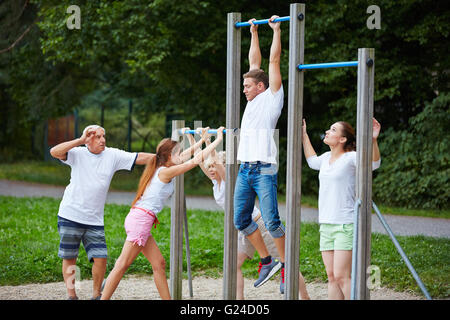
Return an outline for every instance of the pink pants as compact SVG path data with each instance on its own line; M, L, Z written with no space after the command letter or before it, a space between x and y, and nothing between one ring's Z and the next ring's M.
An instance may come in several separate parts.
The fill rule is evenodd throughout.
M148 210L141 208L135 207L131 207L130 211L125 220L124 226L126 231L127 235L126 241L130 241L139 246L145 246L148 239L151 234L151 229L154 224L154 228L159 222L156 217L154 213Z

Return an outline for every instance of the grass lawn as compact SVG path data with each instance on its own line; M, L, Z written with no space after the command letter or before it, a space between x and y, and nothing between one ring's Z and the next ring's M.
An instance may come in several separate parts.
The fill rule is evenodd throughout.
M47 198L20 198L0 196L0 285L15 285L29 283L42 283L62 281L61 268L61 260L57 256L59 241L57 229L57 215L59 200ZM188 210L190 236L191 262L194 275L203 275L214 277L222 277L223 249L223 213L197 210ZM433 298L450 297L450 240L418 236L416 237L397 237ZM421 292L387 235L372 234L372 263L381 269L381 285L400 291L412 290L419 293ZM301 227L301 239L300 268L307 282L318 280L325 283L326 275L319 250L319 238L318 225L314 223L303 223ZM107 273L109 273L120 253L125 237L123 223L130 207L117 205L105 205L105 229L109 254ZM166 260L168 274L170 258L170 211L167 207L158 217L161 223L152 232ZM129 269L128 274L151 273L151 267L141 254ZM90 278L91 266L83 249L81 249L78 264L81 270L81 279ZM244 276L256 279L258 261L256 257L243 265Z
M48 162L44 162L28 161L30 162L0 164L0 179L16 180L55 185L62 186L68 185L70 178L70 167L57 161ZM142 166L136 166L133 172L121 171L117 172L112 180L110 189L120 191L136 191L138 182L144 167ZM409 209L384 206L383 204L376 201L378 207L383 214L430 217L439 218L446 218L450 219L450 210L431 210ZM192 172L188 172L185 176L185 192L187 195L212 196L212 190L211 183L205 178L203 183L188 183L191 181L196 181L196 179L189 179ZM317 195L306 195L302 194L302 205L317 208ZM284 194L279 193L278 198L279 202L285 202L286 198Z

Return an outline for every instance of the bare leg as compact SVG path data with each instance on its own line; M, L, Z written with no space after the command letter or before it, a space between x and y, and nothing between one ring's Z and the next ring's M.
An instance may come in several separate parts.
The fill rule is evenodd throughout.
M333 268L334 272L334 276L338 285L346 300L350 300L351 288L351 270L352 254L352 250L334 250L334 266Z
M301 272L299 270L299 290L300 296L302 300L310 300L310 297L307 291L305 281L303 276Z
M101 300L109 300L119 284L119 283L126 271L142 250L142 246L135 245L131 242L125 241L121 254L116 262L114 267L107 279L102 295Z
M249 258L246 254L242 252L238 252L237 263L237 286L236 299L239 300L244 300L244 279L241 268L246 259Z
M344 299L344 295L340 288L338 283L335 278L334 271L334 252L335 251L332 250L328 251L322 251L322 256L323 260L326 270L328 278L328 299L333 300L342 300Z
M63 259L62 267L62 271L64 280L67 290L68 296L72 298L73 298L77 297L75 289L75 280L76 264L77 258L73 258L75 259Z
M253 233L247 236L247 238L255 248L261 258L264 258L270 255L266 247L259 229L256 229Z
M146 244L142 251L144 255L148 260L152 266L154 276L154 280L157 288L162 300L170 300L171 298L167 280L165 270L165 261L152 235L148 239Z
M284 263L285 261L285 235L281 236L283 237L277 238L273 238L273 240L277 248L281 262Z
M92 267L93 287L93 298L100 296L101 292L101 286L105 275L107 263L107 259L105 258L93 258L94 262Z

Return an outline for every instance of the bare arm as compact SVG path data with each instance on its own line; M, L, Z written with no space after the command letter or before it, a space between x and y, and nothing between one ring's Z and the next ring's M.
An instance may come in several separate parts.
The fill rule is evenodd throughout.
M151 159L155 156L155 154L149 153L139 152L136 160L135 164L140 165L146 165L150 160Z
M308 135L306 129L306 123L305 119L303 119L302 134L302 140L305 157L307 159L312 156L316 155L316 153L311 143Z
M212 180L212 178L209 173L208 170L207 171L202 161L199 165L199 166L205 175L211 180ZM211 143L210 139L208 138L205 142L206 146L208 147ZM211 154L211 156L214 156L215 154L215 150L213 150Z
M196 155L193 159L191 159L184 163L177 165L172 166L161 170L159 174L159 177L162 182L166 183L170 182L171 179L188 171L195 167L205 159L217 146L221 142L223 138L223 127L219 127L217 137L214 142L207 147Z
M261 53L259 44L258 29L258 25L253 25L253 21L257 19L252 18L254 19L252 19L248 21L251 25L250 29L251 35L251 43L249 53L249 66L250 64L249 70L258 69L260 69L261 63Z
M271 89L272 93L276 93L281 88L282 82L280 67L281 53L281 31L280 27L281 23L280 22L274 23L270 22L279 17L275 15L270 18L269 22L269 26L273 29L273 38L270 52L269 69L269 86Z
M202 145L205 140L211 135L209 134L208 133L209 127L205 128L202 128L202 135L200 140L196 142L192 135L187 135L190 143L190 147L189 148L185 150L180 154L182 162L184 162L190 159L192 155L197 153L197 151ZM190 129L188 128L183 128L182 130L186 129Z
M381 125L380 124L374 117L373 120L373 135L372 139L373 147L373 152L372 161L375 161L373 162L380 160L380 151L378 146L377 139L379 135L381 129Z
M94 129L90 129L83 133L83 134L80 138L65 142L59 144L50 149L50 153L53 157L62 160L67 160L67 154L69 150L75 147L88 143L92 138L95 134L95 130Z

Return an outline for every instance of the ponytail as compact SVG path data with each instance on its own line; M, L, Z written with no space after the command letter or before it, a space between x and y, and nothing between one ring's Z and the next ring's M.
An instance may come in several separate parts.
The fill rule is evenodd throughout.
M156 170L157 159L156 155L155 157L152 157L146 165L145 169L141 176L138 187L136 195L131 205L133 207L134 205L140 198L143 194L148 184L151 180Z
M341 135L347 139L345 143L343 148L345 152L352 151L356 151L356 136L355 131L352 126L348 123L344 121L337 122L341 125L342 129Z

